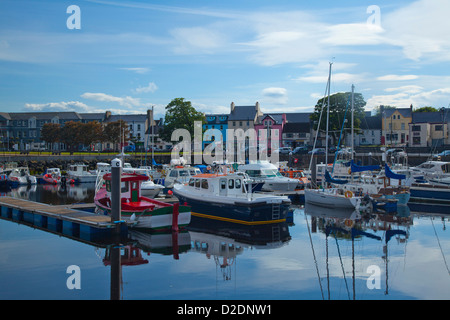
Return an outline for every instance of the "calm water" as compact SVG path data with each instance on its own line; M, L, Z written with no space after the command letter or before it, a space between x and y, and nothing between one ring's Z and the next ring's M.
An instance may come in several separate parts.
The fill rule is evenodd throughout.
M281 300L304 299L381 299L450 299L450 236L447 227L450 215L425 213L423 208L407 208L396 215L375 215L359 218L355 223L351 212L339 212L307 207L295 207L293 223L258 227L246 227L194 219L188 232L180 233L175 240L171 234L161 235L132 232L130 242L120 248L122 256L120 299L195 299L260 299ZM111 247L86 243L10 221L0 219L0 299L111 299ZM35 187L13 190L9 195L47 203L58 204L81 202L92 202L94 186L70 187L63 191L55 187L39 185ZM66 282L71 275L66 269L74 264L80 268L80 289L68 289Z

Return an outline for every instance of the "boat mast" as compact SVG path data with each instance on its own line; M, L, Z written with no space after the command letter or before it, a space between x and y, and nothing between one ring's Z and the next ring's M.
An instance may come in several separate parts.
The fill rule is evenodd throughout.
M351 121L351 158L353 161L354 157L354 86L352 83L352 87L351 104L351 116L352 114Z
M327 102L328 106L327 111L326 133L325 154L326 155L325 160L325 168L327 168L328 160L328 136L329 120L330 102L330 96L331 78L331 68L333 63L331 61L330 64L329 68L328 87L328 98Z

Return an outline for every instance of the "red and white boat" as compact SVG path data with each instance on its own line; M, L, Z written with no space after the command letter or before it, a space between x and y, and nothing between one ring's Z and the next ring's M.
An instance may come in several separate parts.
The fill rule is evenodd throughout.
M53 184L57 184L61 182L61 172L59 168L49 168L46 170L46 174L44 174L43 179L46 183Z
M178 227L182 228L188 225L191 219L191 210L188 206L176 204L171 204L146 197L141 195L141 186L142 182L147 181L150 177L134 173L122 173L121 180L121 216L125 221L134 223L133 227L161 230L171 230L175 212ZM102 180L97 181L96 192L94 199L95 204L99 211L105 214L111 215L111 173L103 175Z

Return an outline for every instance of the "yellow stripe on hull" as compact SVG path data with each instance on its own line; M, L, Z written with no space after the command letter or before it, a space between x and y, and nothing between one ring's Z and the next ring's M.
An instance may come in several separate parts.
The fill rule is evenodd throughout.
M287 219L282 219L263 221L246 221L228 218L210 215L200 213L192 212L191 211L191 215L203 218L207 218L212 219L229 222L242 224L247 225L261 225L265 224L278 223L285 222L286 220Z

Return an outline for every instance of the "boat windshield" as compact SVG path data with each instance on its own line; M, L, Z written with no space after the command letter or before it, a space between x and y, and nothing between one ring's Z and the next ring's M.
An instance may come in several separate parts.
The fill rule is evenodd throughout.
M187 170L180 170L179 173L179 177L182 177L189 176L189 171Z
M261 176L272 177L280 177L282 176L280 172L278 170L274 169L265 169L261 170Z

